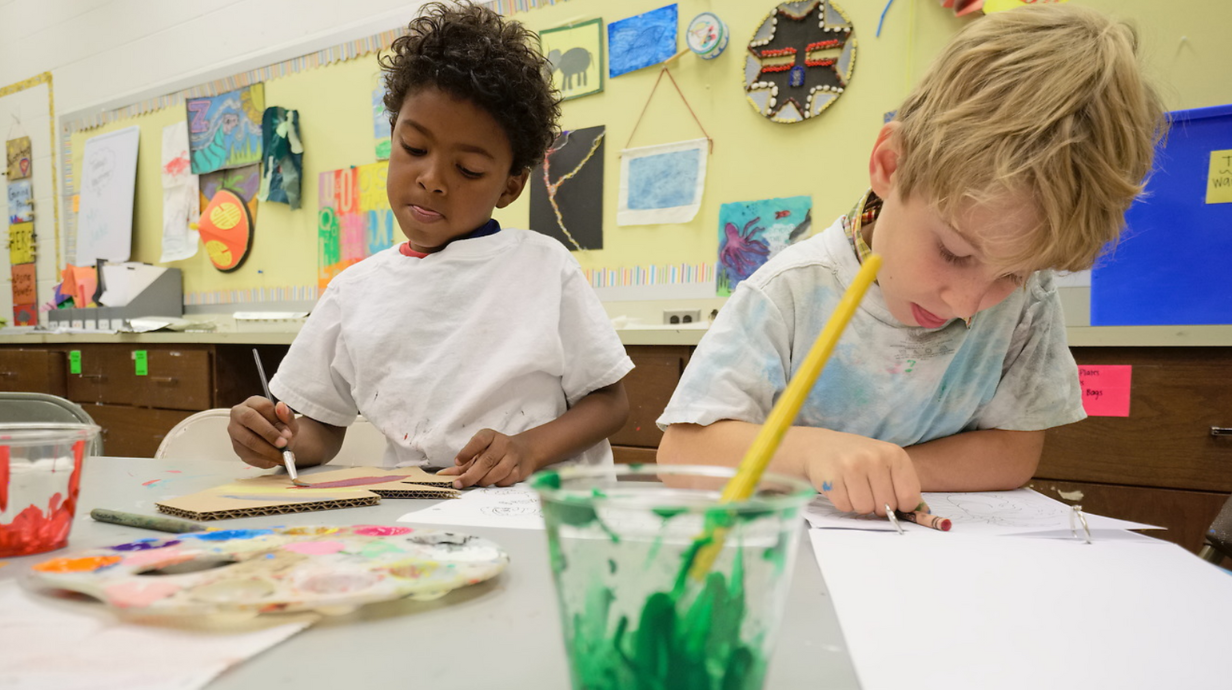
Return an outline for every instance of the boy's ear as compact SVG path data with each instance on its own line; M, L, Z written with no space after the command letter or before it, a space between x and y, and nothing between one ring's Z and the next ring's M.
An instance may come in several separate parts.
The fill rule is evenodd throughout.
M504 190L496 203L496 208L504 208L519 198L527 183L530 171L526 170L519 174L509 176Z
M882 199L889 198L894 182L894 174L898 167L901 155L901 149L896 134L900 124L893 121L882 126L873 148L869 161L870 186L875 194Z

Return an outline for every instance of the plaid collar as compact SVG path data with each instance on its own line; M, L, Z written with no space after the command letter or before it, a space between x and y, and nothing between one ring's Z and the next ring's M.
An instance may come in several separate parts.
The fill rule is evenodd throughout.
M864 239L861 230L864 225L874 222L878 217L883 205L883 200L869 188L853 208L843 219L843 226L851 243L859 263L863 263L866 258L872 254L871 248ZM974 317L964 319L967 330L971 328Z

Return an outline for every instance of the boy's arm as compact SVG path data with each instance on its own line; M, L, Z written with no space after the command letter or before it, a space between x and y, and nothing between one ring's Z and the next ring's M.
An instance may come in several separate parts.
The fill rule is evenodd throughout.
M325 463L335 457L345 437L346 428L329 425L305 416L297 416L284 401L276 403L262 396L254 396L232 408L228 430L236 454L247 464L266 469L283 465L282 450L288 447L295 453L296 467L306 467Z
M628 416L628 400L621 381L588 393L557 419L512 436L485 429L476 434L458 454L453 467L440 471L444 475L459 475L453 486L460 488L476 484L507 486L523 480L539 469L577 455L612 435L623 426Z
M327 424L301 415L297 420L298 429L290 445L291 449L294 453L297 467L305 467L327 463L335 457L343 444L347 428Z
M1045 435L1045 431L1014 431L997 429L964 432L906 448L924 491L985 491L1017 489L1032 479L1041 457Z
M900 510L909 510L919 503L921 491L980 491L1018 488L1032 477L1042 450L1044 432L989 430L965 432L908 448L847 433L817 428L796 426L788 430L768 470L804 478L829 497L840 510L883 514L885 502ZM760 429L760 425L725 419L709 425L675 424L669 426L659 446L658 461L667 464L715 464L737 466Z

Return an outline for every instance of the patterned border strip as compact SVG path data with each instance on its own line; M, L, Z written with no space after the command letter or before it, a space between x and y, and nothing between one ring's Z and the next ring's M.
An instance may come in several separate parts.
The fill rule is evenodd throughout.
M299 285L293 286L205 291L184 293L184 306L192 306L270 302L315 301L319 298L319 288L315 285Z
M612 269L583 269L583 273L590 285L594 288L627 287L636 286L698 284L713 283L715 279L715 265L703 262L698 264L687 263L628 267Z

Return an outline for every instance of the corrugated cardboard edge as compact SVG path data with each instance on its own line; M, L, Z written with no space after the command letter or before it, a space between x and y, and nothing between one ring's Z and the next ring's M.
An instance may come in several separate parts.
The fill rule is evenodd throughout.
M406 482L402 482L397 485L387 484L365 487L369 491L375 493L384 498L433 499L431 498L450 499L460 498L461 491L455 489L424 485Z
M158 511L178 517L201 521L307 512L377 505L381 502L380 496L373 495L364 497L340 500L282 504L250 508L200 512L180 509L156 503Z

